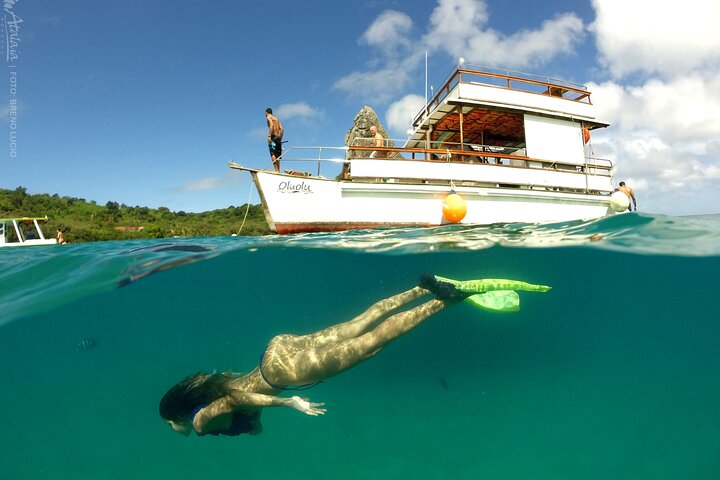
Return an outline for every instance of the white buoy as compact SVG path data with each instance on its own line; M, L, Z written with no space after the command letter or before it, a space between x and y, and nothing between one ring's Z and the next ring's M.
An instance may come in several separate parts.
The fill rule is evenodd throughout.
M610 200L610 206L613 211L619 213L624 211L628 209L630 205L629 197L624 193L619 191L616 191L611 195Z

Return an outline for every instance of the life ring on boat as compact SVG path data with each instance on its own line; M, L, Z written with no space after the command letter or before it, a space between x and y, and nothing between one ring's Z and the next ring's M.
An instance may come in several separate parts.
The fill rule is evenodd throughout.
M448 221L454 223L460 222L465 216L467 212L467 206L465 200L459 195L455 193L450 193L444 200L442 208L444 218Z
M589 141L591 137L590 136L590 132L588 128L587 127L583 127L582 130L583 136L583 140L586 145Z

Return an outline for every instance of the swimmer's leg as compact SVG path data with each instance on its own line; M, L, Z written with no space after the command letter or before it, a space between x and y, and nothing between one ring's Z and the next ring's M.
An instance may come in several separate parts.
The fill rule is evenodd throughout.
M411 330L452 302L433 299L410 310L393 315L369 331L353 338L312 348L299 349L294 345L277 345L270 349L263 362L263 373L270 382L277 385L306 384L321 381L349 369L376 354L387 344ZM421 295L425 293L418 291L413 294Z
M335 325L311 334L300 336L294 336L290 339L297 348L315 348L339 342L360 336L375 327L387 314L408 303L430 292L420 287L415 287L409 290L379 301L374 304L361 314L349 321Z

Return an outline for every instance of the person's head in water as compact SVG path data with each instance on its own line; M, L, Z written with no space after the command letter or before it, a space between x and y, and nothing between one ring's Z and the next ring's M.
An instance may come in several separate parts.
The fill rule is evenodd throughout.
M266 108L266 114L271 114L273 113L272 108Z
M159 414L165 421L181 423L187 419L197 407L207 405L220 398L231 393L231 388L226 384L234 377L228 373L214 374L208 374L198 373L185 378L172 387L162 398L159 405Z

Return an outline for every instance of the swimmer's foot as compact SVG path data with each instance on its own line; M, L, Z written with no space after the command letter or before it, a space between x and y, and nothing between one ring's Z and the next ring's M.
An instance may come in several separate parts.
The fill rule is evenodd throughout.
M440 277L427 273L423 273L420 277L419 286L428 290L435 295L437 299L451 301L461 301L473 294L463 292L457 289L454 281Z

